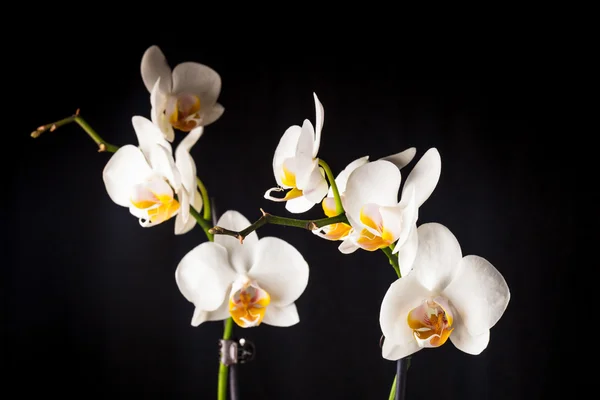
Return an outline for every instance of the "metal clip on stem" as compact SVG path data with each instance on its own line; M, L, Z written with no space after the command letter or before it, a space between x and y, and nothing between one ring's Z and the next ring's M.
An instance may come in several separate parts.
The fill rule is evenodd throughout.
M235 364L243 364L253 360L255 355L255 347L253 343L242 338L238 341L232 340L225 340L221 339L219 342L220 352L220 362L225 365L229 366Z

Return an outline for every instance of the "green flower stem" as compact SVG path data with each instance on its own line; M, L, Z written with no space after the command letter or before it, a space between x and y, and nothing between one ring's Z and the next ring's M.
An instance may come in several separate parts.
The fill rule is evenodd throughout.
M392 254L392 248L390 247L386 247L381 249L388 258L390 263L394 269L399 278L401 278L401 273L399 267L398 261L398 257L397 256Z
M381 249L388 258L390 263L394 269L399 278L402 278L401 273L399 268L398 257L392 254L394 246L393 244L387 247ZM388 400L404 400L404 395L401 393L405 393L405 389L398 395L403 398L396 399L396 396L398 384L397 380L398 378L398 374L395 374L392 386ZM410 356L405 360L397 362L407 362L407 370L410 365ZM403 373L403 381L400 382L401 387L406 385L405 384L406 377Z
M332 171L327 163L323 160L319 158L319 164L324 170L332 190L334 197L336 205L336 211L337 215L344 214L344 209L342 204L340 195Z
M196 176L197 185L201 193L203 201L203 216L205 220L210 220L212 219L211 208L210 200L208 196L208 193L206 188L202 181L197 177Z
M394 378L390 393L388 400L395 400L396 393L397 379L397 375L394 375Z
M206 188L200 179L196 178L198 187L202 194L204 211L204 216L200 216L198 212L192 207L190 207L190 212L197 222L203 229L209 241L214 241L214 235L208 231L210 231L211 225L208 221L212 219L211 212L210 202ZM229 366L219 362L218 383L218 400L227 400L228 374ZM232 318L228 318L224 323L223 340L230 340L233 329L233 322Z
M227 400L227 394L228 372L228 366L220 362L218 380L218 400ZM228 318L225 322L225 324L223 336L223 340L230 340L232 334L233 326L233 322L232 318Z
M194 208L190 206L190 213L195 219L197 223L201 226L205 233L209 241L213 241L214 240L214 236L211 231L212 224L208 221L203 218Z
M266 213L261 209L263 215L256 221L246 228L240 231L233 231L217 226L209 229L209 233L216 235L219 234L231 236L236 238L243 242L245 237L265 224L272 224L306 229L311 231L325 226L341 222L349 223L348 222L344 213L334 217L325 218L314 220L302 220L276 216Z
M98 146L98 152L108 152L113 153L117 151L119 147L111 144L102 139L97 133L79 114L79 109L75 114L71 116L52 123L40 126L35 131L31 133L31 137L36 138L46 131L53 131L60 127L73 122L77 123L89 136Z

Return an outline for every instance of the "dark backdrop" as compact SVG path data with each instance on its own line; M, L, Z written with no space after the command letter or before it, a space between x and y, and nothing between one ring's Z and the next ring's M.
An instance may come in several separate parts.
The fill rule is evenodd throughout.
M490 260L506 278L513 295L507 311L492 331L489 347L479 356L466 355L450 345L417 353L409 373L408 399L539 399L550 386L557 353L559 321L539 311L556 309L562 292L557 267L568 265L573 246L570 197L557 187L568 162L555 158L540 127L551 88L527 69L465 70L457 74L435 67L427 73L415 73L395 51L382 51L366 56L332 47L283 52L279 46L260 52L253 48L186 43L178 38L145 36L141 33L115 39L84 36L88 43L74 46L72 37L59 37L55 32L39 37L35 50L21 53L21 89L16 90L18 128L9 133L19 147L3 151L12 158L10 197L2 200L7 229L4 302L8 321L4 326L5 378L25 394L46 393L101 398L141 398L216 399L218 341L223 325L216 321L194 328L190 324L193 308L178 291L173 275L180 258L206 238L198 227L184 236L174 236L172 221L151 229L142 229L128 211L110 202L100 175L111 154L98 154L94 143L74 124L32 140L28 135L37 126L69 115L76 110L109 142L119 145L136 142L130 120L133 115L149 116L149 99L139 73L140 58L148 45L159 44L172 66L184 61L200 61L218 70L224 80L220 102L227 108L223 117L209 128L191 152L219 212L236 208L253 221L261 207L274 214L288 215L283 206L263 199L263 192L274 185L271 167L272 154L284 129L307 118L314 122L313 90L319 95L326 112L320 154L337 174L351 160L369 154L373 160L415 145L418 158L431 146L440 149L443 171L437 189L421 209L419 223L434 221L447 225L460 241L464 254L477 254ZM312 268L308 287L297 303L302 322L292 328L261 327L234 332L256 343L257 359L239 369L242 399L387 399L396 365L380 357L379 307L394 274L382 253L340 254L334 244L293 228L269 226L259 229L259 236L278 235L300 249ZM504 67L519 56L509 54L504 57ZM321 217L319 206L305 216Z

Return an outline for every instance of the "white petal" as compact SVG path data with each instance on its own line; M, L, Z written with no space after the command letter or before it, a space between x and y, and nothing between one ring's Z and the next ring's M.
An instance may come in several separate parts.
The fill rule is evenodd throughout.
M168 142L172 142L175 137L173 128L165 115L165 111L167 104L167 94L164 94L159 91L160 81L160 77L156 82L151 93L151 119L154 124L157 125L162 132L165 138Z
M317 166L317 167L312 170L307 181L303 183L303 196L308 200L314 203L320 203L327 194L328 190L328 184L322 172L321 168Z
M284 186L281 181L281 178L283 174L282 166L285 160L289 158L294 157L301 132L301 127L297 125L293 125L286 130L280 140L274 154L273 163L273 170L275 178L279 186Z
M348 237L346 239L342 241L338 248L341 253L346 254L350 254L354 252L360 248L360 247L355 244L351 239L352 238Z
M295 175L296 185L297 189L303 190L308 184L311 178L311 173L318 169L318 160L313 159L309 157L299 155L301 156L296 156L286 159L283 164L284 168L290 172Z
M382 206L395 206L398 202L398 192L401 181L401 177L399 169L393 164L387 161L378 160L366 164L358 168L351 173L349 177L344 195L344 207L347 213L356 220L360 219L360 210L366 203L372 203Z
M456 238L449 229L438 223L427 223L417 227L418 239L418 247L416 256L413 265L413 271L409 276L415 275L422 285L432 291L438 292L444 289L453 279L458 269L462 256L461 248Z
M301 131L296 149L295 156L300 157L304 157L309 159L313 159L313 152L315 137L315 132L312 123L307 119L305 119L302 126Z
M418 247L418 237L416 224L411 227L407 241L403 245L394 247L393 253L398 253L398 259L401 275L403 277L407 276L410 271L412 270L414 261L417 253Z
M177 191L178 191L182 183L181 177L171 153L169 149L161 145L155 145L150 150L150 163L154 172L167 179L172 187Z
M487 330L476 336L472 336L464 325L458 324L451 333L449 338L456 348L466 353L473 355L479 355L488 346L490 338L490 331Z
M201 126L191 130L184 138L177 147L175 153L175 164L181 175L182 183L188 192L195 192L196 184L196 165L194 160L190 153L191 149L202 135L205 129Z
M304 258L298 250L290 244L278 238L272 237L266 237L261 239L255 247L254 258L254 263L247 275L257 281L261 287L267 291L271 297L271 304L280 307L290 305L298 299L307 286L309 274L309 268L307 263Z
M441 160L439 152L436 148L430 148L421 158L413 168L406 179L404 184L402 196L404 196L404 192L411 186L414 185L415 189L415 199L417 207L420 207L430 196L437 185L441 172Z
M413 159L416 153L416 147L411 147L399 153L385 157L381 158L383 160L390 161L400 169L401 169L408 165Z
M244 274L250 269L253 264L255 248L259 240L255 230L243 239L243 243L240 243L239 239L226 235L215 235L214 242L222 245L228 250L230 263L238 273ZM221 216L217 222L217 226L234 231L241 231L251 225L247 218L237 211L233 210L228 210Z
M403 246L408 239L409 235L416 224L418 217L418 209L416 206L415 195L415 191L412 186L402 199L398 208L401 210L400 215L400 224L398 229L396 246ZM382 209L382 215L384 215L384 209ZM386 222L386 226L389 230L389 226Z
M386 351L383 352L383 356L388 359L395 359L396 355L402 354L399 358L411 354L419 348L414 337L413 331L409 326L407 320L408 315L411 310L421 304L423 300L430 296L431 292L424 288L412 274L409 275L397 280L390 285L383 299L380 312L380 324L382 332L385 338L384 346L387 343Z
M142 182L148 177L152 175L152 171L140 149L132 145L125 145L119 149L112 156L106 165L103 171L103 179L108 194L112 201L121 206L128 207L132 204L130 201L133 189L135 185Z
M190 206L191 200L192 195L182 186L177 193L177 196L179 200L180 208L178 213L178 217L181 216L183 222L186 223L190 218ZM195 192L190 192L193 193Z
M207 126L211 124L220 118L223 114L225 110L223 106L219 103L215 103L210 109L204 111L202 115L202 125Z
M313 149L313 157L317 157L318 151L320 146L321 138L321 133L324 122L324 109L316 94L317 93L313 93L315 104L316 113L315 128L315 137Z
M205 322L208 320L208 311L205 311L197 307L195 307L191 323L192 326L196 327Z
M171 70L164 55L158 46L153 45L146 50L142 58L141 65L141 73L144 84L150 93L156 81L160 78L161 82L160 90L164 93L170 93L172 84L171 75Z
M175 67L172 74L173 84L172 94L177 94L186 93L198 96L200 98L201 106L207 109L212 108L215 104L219 96L221 89L221 79L218 73L211 68L205 65L193 62L184 62Z
M442 294L448 298L461 316L470 334L476 336L481 334L495 325L506 309L510 299L510 292L507 284L501 273L490 263L484 258L473 255L465 256L460 262L454 278L444 290Z
M183 217L180 217L182 213L178 213L175 223L175 234L180 235L184 234L188 232L196 226L196 220L192 217L188 218L186 223L183 221ZM201 194L198 192L196 192L193 198L193 206L196 211L200 212L203 206L203 202Z
M171 145L165 138L159 127L146 118L141 116L135 116L131 118L133 126L138 139L139 147L148 160L150 159L150 154L153 147L158 144L166 148L170 153L172 150Z
M262 322L269 325L273 326L284 327L288 327L297 324L299 321L299 317L296 306L293 302L292 304L283 307L279 307L272 304L268 306L266 311Z
M399 344L393 343L385 339L382 348L382 354L383 358L390 360L395 361L415 353L421 350L416 340L405 342Z
M209 311L217 310L222 304L228 293L230 285L235 279L235 272L229 263L228 258L227 249L220 245L212 242L206 242L201 244L185 255L179 264L175 272L176 282L181 292L186 299L202 310Z
M286 202L285 207L289 212L297 214L299 213L303 213L309 210L314 207L316 203L309 201L306 197L302 196L301 197L295 198Z
M348 178L353 171L359 167L367 163L369 159L369 156L364 156L353 161L345 167L345 169L341 171L335 179L335 180L339 193L342 194L345 192ZM331 188L327 196L333 197L333 192Z
M217 310L213 311L205 311L198 308L195 308L191 324L193 326L197 326L204 322L209 321L222 321L230 317L229 306L229 296L227 296L222 304Z
M402 235L407 237L410 230L410 225L406 223L406 222L403 216L405 210L399 206L391 206L389 207L378 207L377 209L381 217L382 225L385 229L391 233L394 241L398 240Z

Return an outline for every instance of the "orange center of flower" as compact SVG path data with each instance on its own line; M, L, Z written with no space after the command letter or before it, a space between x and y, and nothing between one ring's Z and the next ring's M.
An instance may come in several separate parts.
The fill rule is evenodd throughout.
M178 201L168 194L159 194L151 190L147 190L142 198L132 199L131 200L132 205L138 209L145 211L150 221L155 224L161 223L171 218L178 210L180 205Z
M199 97L195 95L185 94L177 95L176 101L171 106L169 112L169 121L173 127L182 131L188 132L200 125L201 119L200 111L201 105Z
M360 236L357 241L357 245L368 251L373 251L387 247L395 240L392 233L383 226L382 218L377 206L372 204L361 207L360 216L360 221L367 227L372 229L363 228L360 233Z
M264 317L267 307L270 303L270 297L269 293L259 287L257 283L249 281L244 283L240 289L231 294L229 305L229 311L232 318L236 324L242 327L254 327L260 325Z
M444 306L434 300L425 300L423 304L415 308L409 312L407 320L409 326L413 331L414 336L420 347L438 347L442 345L446 342L454 328L452 327L453 321L453 317L447 305Z
M330 240L341 240L348 236L352 230L352 227L346 223L340 222L323 227L322 230L326 238ZM322 207L326 216L331 217L337 216L338 214L334 197L325 197L322 202Z
M296 187L296 177L295 173L289 170L284 163L282 168L281 183L286 186L291 188L282 199L286 200L290 200L304 196L303 195L303 191Z

